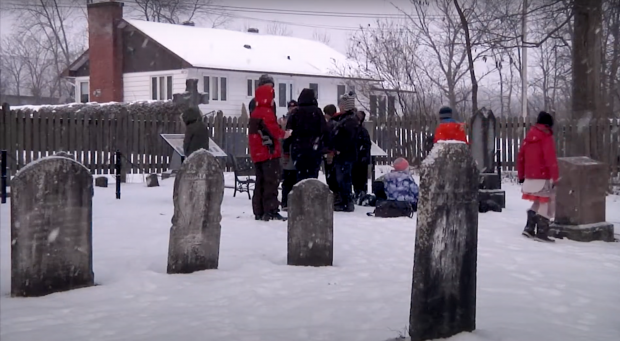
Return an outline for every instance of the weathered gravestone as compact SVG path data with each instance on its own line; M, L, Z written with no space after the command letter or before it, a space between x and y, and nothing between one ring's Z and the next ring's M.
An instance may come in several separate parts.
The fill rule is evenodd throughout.
M482 107L472 118L471 121L470 140L471 152L477 167L480 172L479 183L479 200L481 206L487 206L495 211L501 211L505 206L505 191L501 190L501 179L500 175L496 170L495 154L496 134L496 119L492 111Z
M89 170L79 163L66 157L51 156L32 162L19 171L12 181L13 193L11 204L11 296L41 296L57 292L95 285L92 261L92 200L93 180Z
M295 185L289 195L288 224L288 243L287 264L298 266L333 266L333 196L328 186L316 179L306 179Z
M598 240L610 242L614 241L614 225L606 222L606 196L609 177L608 167L604 164L587 157L567 157L558 159L558 163L561 179L556 187L556 210L555 221L550 230L550 235L557 238L567 238L572 240L586 242Z
M158 187L159 185L158 179L158 175L156 174L150 174L146 176L146 183L147 187Z
M109 180L108 179L106 176L100 176L95 178L95 186L98 187L107 188Z
M409 333L413 341L447 338L461 332L475 330L478 214L478 182L479 172L470 153L469 147L463 143L438 142L422 164L420 179L420 194L417 215L417 229L415 247Z
M173 194L174 206L174 212L170 234L167 273L191 273L197 271L218 268L221 226L221 208L224 192L224 178L222 170L215 157L204 149L200 149L189 156L181 166L175 178Z

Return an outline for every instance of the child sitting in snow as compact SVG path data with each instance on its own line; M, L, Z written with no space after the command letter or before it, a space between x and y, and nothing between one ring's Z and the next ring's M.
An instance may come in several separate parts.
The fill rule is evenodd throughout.
M407 216L411 217L417 209L417 205L419 193L419 188L409 171L409 164L407 160L401 157L395 160L393 164L394 170L384 176L382 180L378 180L373 183L373 187L377 200L374 216L381 217L392 217Z

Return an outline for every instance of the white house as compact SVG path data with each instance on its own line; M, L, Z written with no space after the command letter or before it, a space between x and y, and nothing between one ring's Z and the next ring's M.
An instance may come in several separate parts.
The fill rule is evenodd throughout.
M89 49L65 71L65 76L76 80L76 102L126 102L142 100L162 100L171 99L173 94L185 91L185 80L189 78L199 79L199 90L209 94L210 103L201 107L204 114L221 110L227 116L239 116L243 104L247 105L253 96L257 81L261 74L267 73L275 79L276 104L284 113L287 101L297 98L303 88L313 88L317 92L319 105L336 104L338 97L350 88L353 83L361 81L376 82L371 79L355 79L344 77L353 64L341 53L320 42L292 37L265 35L252 28L246 32L125 19L123 17L123 4L119 2L101 2L88 5ZM370 107L369 103L359 103L363 107Z

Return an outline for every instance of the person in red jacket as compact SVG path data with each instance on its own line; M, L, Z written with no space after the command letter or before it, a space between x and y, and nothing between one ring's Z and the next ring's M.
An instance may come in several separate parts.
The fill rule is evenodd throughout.
M256 181L252 199L253 212L256 220L287 220L279 214L278 188L281 170L280 158L281 154L280 139L288 138L291 134L281 129L273 112L274 88L268 85L263 85L256 88L255 95L256 108L250 114L248 139L250 155L256 171Z
M440 123L436 129L433 143L437 143L439 141L444 141L451 140L460 141L468 143L467 136L465 130L465 123L460 123L453 119L452 114L452 108L445 106L440 109L439 113Z
M559 173L553 133L553 117L545 111L538 113L537 124L530 129L520 148L517 161L518 177L522 187L523 199L533 201L532 207L528 210L526 226L522 234L527 237L546 242L555 242L548 235L550 220L554 218L555 212L555 185L559 179Z

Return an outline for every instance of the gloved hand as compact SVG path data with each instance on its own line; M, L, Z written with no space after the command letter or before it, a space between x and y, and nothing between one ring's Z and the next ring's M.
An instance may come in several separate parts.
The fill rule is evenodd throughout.
M518 183L521 184L523 184L525 180L526 179L519 179Z

